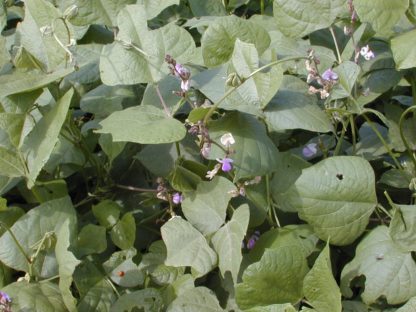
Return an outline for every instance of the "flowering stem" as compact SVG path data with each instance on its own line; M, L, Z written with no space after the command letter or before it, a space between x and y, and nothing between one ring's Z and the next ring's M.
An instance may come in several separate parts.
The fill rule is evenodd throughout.
M416 106L412 106L408 108L402 113L402 114L399 120L399 126L400 134L401 138L412 161L414 165L415 171L416 169L416 158L404 134L403 127L403 123L407 114L412 112L412 111L416 110ZM414 99L413 99L414 101L416 100Z
M297 56L299 57L293 57L285 58L280 60L274 61L261 67L254 71L247 77L246 77L244 81L246 81L250 78L257 74L259 72L270 67L286 62L304 59L308 59L308 57L301 57ZM211 106L210 110L208 112L205 116L203 121L205 125L206 124L207 124L209 119L217 108L218 108L219 104L223 102L227 97L242 85L244 84L244 82L239 85L235 87L230 88L223 96L218 102Z
M169 109L166 104L160 91L158 84L156 84L155 87L157 93L161 103L165 112L168 117L171 117L171 111L170 113Z
M335 34L335 33L332 26L330 27L329 28L330 32L332 36L335 46L338 58L338 63L341 64L342 62L342 60L339 48Z

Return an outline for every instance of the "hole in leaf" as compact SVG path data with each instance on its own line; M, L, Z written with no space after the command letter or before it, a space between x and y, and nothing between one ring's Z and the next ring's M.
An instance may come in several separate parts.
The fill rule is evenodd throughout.
M343 180L343 174L339 173L337 174L336 175L336 176L338 180Z

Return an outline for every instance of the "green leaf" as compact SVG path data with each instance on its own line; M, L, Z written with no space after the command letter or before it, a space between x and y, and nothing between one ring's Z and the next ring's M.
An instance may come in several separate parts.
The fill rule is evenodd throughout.
M57 141L62 126L65 120L74 91L71 89L63 95L54 106L35 126L31 133L26 138L22 150L26 160L28 169L27 178L28 189L32 187L41 170L49 158Z
M283 79L282 85L277 94L266 108L264 112L268 126L271 131L279 131L291 129L302 129L317 132L327 132L334 131L333 126L329 118L326 114L317 104L317 99L315 95L308 94L308 85L298 78L286 75Z
M75 70L72 68L64 68L51 73L46 74L42 72L36 71L22 72L24 71L15 71L10 74L0 76L0 84L3 86L0 90L0 99L10 95L35 90L64 77Z
M195 0L189 0L189 4L193 14L196 17L218 16L223 16L227 14L223 2L220 0L203 1Z
M312 307L319 312L342 312L341 297L341 293L332 273L331 262L329 248L329 244L327 244L316 260L314 265L305 277L303 287L304 295Z
M219 258L219 266L222 276L225 277L225 273L229 271L233 278L235 284L237 281L237 277L242 259L241 244L245 236L250 216L248 205L245 204L236 209L233 214L232 219L225 225L216 232L212 238L212 242L214 249L217 253Z
M248 312L296 312L297 310L290 304L274 304L272 305L266 306L262 306L254 307L250 309L246 310L243 311Z
M412 44L408 44L416 40L416 29L414 29L409 31L395 37L391 41L391 49L393 54L397 69L406 69L416 67L416 47Z
M132 4L136 2L135 0L75 0L70 3L77 6L78 10L77 14L72 18L70 20L71 23L78 26L92 24L103 24L109 26L117 26L117 15L121 9L122 9L128 4Z
M169 312L192 312L196 311L201 312L220 312L224 311L219 304L218 300L213 292L209 289L205 287L198 287L188 290L183 293L170 304L167 310Z
M133 258L128 258L112 270L109 274L112 281L118 285L124 287L135 287L144 283L144 275L143 271L139 270L138 265L133 262Z
M333 100L342 98L349 97L356 81L360 73L360 67L353 62L349 61L344 61L338 66L334 70L338 75L339 79L337 84L334 87L330 95Z
M104 200L99 203L100 204L94 205L92 207L92 211L95 217L101 225L107 228L107 229L112 227L118 222L120 214L121 207L115 202L110 200Z
M64 303L58 286L50 282L32 283L28 283L25 281L17 282L10 284L1 290L9 294L12 300L12 311L42 311L67 312L67 310Z
M42 27L53 27L55 35L58 37L61 42L67 42L71 33L71 28L66 28L61 20L57 20L61 15L58 9L53 6L50 2L42 0L33 0L25 4L25 16L23 22L16 28L19 35L21 46L27 50L30 54L34 56L41 65L45 72L50 72L55 69L64 62L67 57L65 50L60 46L54 36L48 36L42 35ZM67 33L69 30L70 34Z
M74 222L74 220L66 219L57 233L57 240L55 250L56 255L56 259L58 263L59 269L59 288L61 292L63 300L68 311L73 312L79 311L76 308L76 300L73 296L71 292L71 285L73 280L72 276L74 272L76 267L80 262L80 261L76 259L72 252L68 250L70 246L76 225L70 225L70 222Z
M237 38L244 42L254 44L257 50L260 55L266 50L270 43L270 38L266 31L259 25L233 15L229 16L223 17L217 19L209 25L208 29L204 33L201 40L202 53L205 65L209 67L213 67L219 65L228 61L231 57L234 49L234 45Z
M220 139L222 135L229 132L234 136L236 142L231 148L236 152L230 156L234 160L233 165L235 169L235 174L234 181L244 178L248 178L256 176L261 176L274 171L277 166L277 160L278 150L267 135L265 126L252 115L235 112L231 112L221 119L211 122L209 128L211 139L220 144ZM220 158L224 158L224 151L213 144L210 159Z
M169 266L179 267L184 266L190 266L198 272L198 276L204 275L213 269L217 261L217 255L209 246L203 235L194 228L191 224L180 217L174 217L161 227L162 238L166 245L167 251L167 256L165 264Z
M117 312L124 311L122 312L144 311L154 312L162 310L163 305L162 297L157 289L151 288L139 290L126 294L122 295L111 307L110 312Z
M416 295L416 265L412 257L411 253L404 251L390 238L388 228L383 225L371 230L371 231L358 245L354 259L345 266L341 274L341 290L344 296L351 297L352 293L349 287L352 280L356 277L361 275L365 275L365 288L361 296L364 303L369 304L375 303L380 296L384 296L388 304L397 304L405 302L412 297Z
M395 211L389 227L389 233L391 237L395 244L405 250L412 251L416 251L416 205L398 205L394 205Z
M114 226L111 231L111 238L114 244L121 249L127 249L133 246L136 238L136 226L134 216L130 213L126 213Z
M129 5L120 11L118 18L118 26L120 30L114 43L104 47L100 60L100 70L103 83L110 85L145 83L157 82L169 73L169 69L165 62L165 55L170 54L177 62L184 63L192 59L195 52L195 44L190 34L184 29L172 23L152 31L147 30L146 15L144 7L140 5ZM131 44L129 48L125 46L126 43Z
M401 17L405 15L405 13L409 6L409 0L398 0L393 2L389 0L379 0L375 1L367 0L354 0L354 7L359 17L361 22L366 22L370 23L375 31L379 34L385 35L391 32L391 28L398 22Z
M9 177L20 177L25 176L25 168L23 163L17 152L11 151L5 148L0 146L0 171L2 175Z
M106 233L106 229L104 226L100 226L92 224L88 224L82 228L78 236L77 243L77 249L78 257L82 257L86 255L94 254L95 253L99 254L106 250L107 246Z
M78 311L89 312L106 312L110 310L110 306L116 301L116 296L113 290L109 284L106 280L102 280L88 290L85 296L81 299L77 307Z
M291 302L296 304L303 296L302 287L304 278L308 270L307 263L301 248L297 246L282 246L277 249L266 249L260 261L250 265L244 272L242 277L243 282L236 285L236 299L238 304L241 309L247 309L257 306Z
M234 92L230 94L219 107L230 110L237 110L258 115L262 113L259 111L265 107L276 93L279 88L282 81L283 75L281 68L277 66L273 66L268 72L260 72L250 78L245 80ZM246 78L253 72L259 68L259 56L254 44L245 43L237 39L235 45L230 66L228 72L231 74L236 74L242 79Z
M344 9L345 1L343 0L321 0L318 6L316 2L301 0L286 1L284 0L273 0L273 13L278 29L286 36L296 38L300 38L305 36L316 30L322 29L331 26L335 19Z
M69 219L71 227L76 224L76 214L69 197L65 197L60 199L52 200L30 210L13 225L10 229L21 246L26 255L31 256L35 253L37 245L48 232L58 233L65 222ZM4 247L0 249L0 259L3 263L16 270L28 272L29 269L27 261L9 233L7 232L0 237L0 245ZM41 259L37 258L34 263L35 267L40 267L39 272L46 270L39 276L46 277L50 277L58 273L49 275L48 269L53 271L57 264L53 251L50 251L49 255L48 263L40 263Z
M135 3L144 5L147 19L149 20L155 17L166 8L173 5L179 5L180 0L139 0Z
M199 183L195 192L185 194L185 198L182 204L182 210L187 220L198 230L205 235L211 234L219 229L225 221L228 202L232 197L229 192L236 190L234 184L227 179L222 177L216 177L211 181L203 182Z
M283 197L292 208L298 211L300 217L311 225L318 236L323 240L327 240L336 245L346 245L351 243L362 234L368 224L369 218L377 203L375 188L375 179L373 170L367 161L359 157L347 156L339 156L325 159L311 167L304 169L300 176Z
M100 133L110 133L115 142L132 142L144 144L158 144L175 142L183 139L186 134L186 130L183 124L179 121L171 117L166 117L163 111L152 106L137 106L113 113L108 117L99 123L103 127L95 132Z

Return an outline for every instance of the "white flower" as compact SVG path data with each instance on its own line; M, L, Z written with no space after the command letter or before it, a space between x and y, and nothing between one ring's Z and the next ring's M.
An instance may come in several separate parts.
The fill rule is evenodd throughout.
M368 45L363 47L362 47L360 51L360 54L363 56L365 56L368 52L370 50Z
M230 133L225 133L225 134L221 136L220 140L222 145L225 145L223 146L228 147L234 144L235 144L235 140L232 134Z

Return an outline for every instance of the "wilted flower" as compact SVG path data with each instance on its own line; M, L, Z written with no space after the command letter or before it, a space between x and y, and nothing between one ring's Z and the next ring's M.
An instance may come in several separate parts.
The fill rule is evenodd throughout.
M333 81L338 80L338 74L334 72L333 72L331 68L327 69L322 75L322 78L325 80L329 81Z
M174 204L178 204L182 203L183 199L184 199L183 195L177 192L178 193L174 193L172 197L172 201Z
M309 158L313 156L317 153L317 144L315 143L309 143L303 148L302 153L304 157Z
M202 147L201 150L201 155L205 158L207 159L208 158L211 151L211 143L209 142L205 142Z
M221 167L221 164L216 164L214 168L213 169L213 170L207 172L206 177L207 178L211 180L214 178L214 177L218 172Z
M221 136L220 141L223 146L228 147L234 144L235 144L235 140L232 134L230 133L225 133L225 134Z
M221 167L222 171L227 172L231 171L233 168L232 166L233 160L229 158L226 157L222 159L217 158L216 160L223 165Z
M367 60L369 60L375 57L375 54L371 50L367 44L366 46L362 47L360 51L360 54Z

